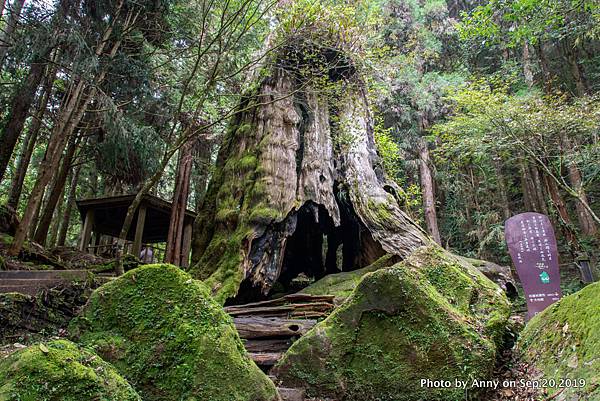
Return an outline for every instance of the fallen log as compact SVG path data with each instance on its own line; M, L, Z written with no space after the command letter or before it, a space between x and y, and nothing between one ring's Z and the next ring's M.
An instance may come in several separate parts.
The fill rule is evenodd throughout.
M244 317L237 317L232 320L241 338L247 339L270 338L283 338L303 335L318 322L314 320L286 319L278 318Z

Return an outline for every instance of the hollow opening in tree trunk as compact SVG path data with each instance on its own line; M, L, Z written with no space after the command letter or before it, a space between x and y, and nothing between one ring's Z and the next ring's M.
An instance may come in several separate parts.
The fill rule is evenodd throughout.
M359 269L372 263L385 254L380 244L373 239L369 231L359 219L347 197L340 191L336 191L336 198L340 212L340 225L336 227L326 208L311 201L307 202L296 211L290 214L284 222L278 224L276 228L267 229L263 236L254 240L251 253L255 255L260 253L260 258L266 258L262 250L265 244L272 246L277 243L281 244L279 250L272 251L267 257L272 260L268 264L276 265L279 272L275 281L267 293L249 279L243 281L236 297L226 304L240 304L272 298L299 291L313 282L331 274Z

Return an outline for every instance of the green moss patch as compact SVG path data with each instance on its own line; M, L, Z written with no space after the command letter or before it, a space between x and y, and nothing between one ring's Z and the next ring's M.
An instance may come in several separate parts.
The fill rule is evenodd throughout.
M292 345L276 368L276 375L283 380L284 385L305 387L309 394L344 400L379 400L400 401L435 400L456 401L465 399L464 391L457 389L436 389L420 387L420 379L486 379L491 375L499 342L509 315L509 304L501 290L472 267L436 246L421 248L401 263L366 274L348 299L326 319Z
M391 266L396 258L392 255L386 254L375 262L368 266L357 270L332 274L326 276L305 288L300 292L312 295L334 295L336 304L340 303L350 296L364 275L382 268Z
M551 396L557 391L561 391L556 400L595 400L600 399L600 283L594 283L573 294L562 299L531 319L521 334L518 346L520 356L523 361L542 373L544 379L553 379L559 384L564 378L568 380L564 389L556 388L548 389ZM585 380L585 386L573 385L573 383L581 384L578 379Z
M146 400L227 401L265 401L276 399L276 391L273 384L248 357L241 341L230 318L212 298L206 286L173 265L145 265L130 271L113 281L104 285L93 293L81 316L71 325L71 332L81 343L91 346L106 360L112 363L130 382Z
M15 352L4 359L0 360L0 401L74 401L91 400L114 401L141 401L141 399L132 387L117 372L111 365L105 362L90 350L81 348L67 340L58 340L43 344L36 344Z

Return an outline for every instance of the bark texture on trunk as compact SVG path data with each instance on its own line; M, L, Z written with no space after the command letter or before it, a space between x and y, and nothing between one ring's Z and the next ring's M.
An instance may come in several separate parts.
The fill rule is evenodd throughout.
M275 282L288 281L301 272L319 278L329 269L347 270L365 266L386 252L405 257L417 248L429 242L428 236L401 210L384 178L373 138L373 124L365 95L358 84L343 83L343 95L333 101L309 87L299 85L291 73L279 68L260 85L257 95L246 98L239 108L245 110L237 115L219 153L216 169L199 212L195 235L192 273L207 282L221 303L241 292L256 292L267 294ZM340 243L343 250L341 265L327 266L327 262L334 265L338 258L324 256L335 253Z
M435 204L435 200L434 183L431 171L428 145L425 139L423 140L419 147L419 166L420 178L423 202L423 208L427 230L434 240L437 243L441 245L441 238L438 226L437 215Z
M184 219L189 192L190 180L192 165L192 157L193 143L190 141L180 148L180 154L176 176L176 181L172 204L171 215L167 240L165 262L177 265L182 267L182 258L188 258L190 255L182 255L182 248Z
M48 199L41 214L33 240L44 246L49 232L51 223L59 202L63 195L64 190L69 172L71 168L71 164L77 148L78 140L74 135L70 140L65 153L62 158L62 162L54 179L50 191Z
M35 98L35 93L44 75L45 67L43 60L49 52L48 48L48 53L32 62L28 75L20 89L15 94L11 101L11 108L7 116L4 129L0 138L2 145L0 148L0 182L2 181L16 145L25 123L30 108Z

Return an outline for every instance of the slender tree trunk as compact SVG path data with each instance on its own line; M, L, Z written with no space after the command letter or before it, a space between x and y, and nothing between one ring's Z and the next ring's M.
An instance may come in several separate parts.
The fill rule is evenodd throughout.
M56 243L56 246L64 246L65 244L70 222L72 210L75 204L77 186L81 170L81 166L77 166L72 174L69 186L69 190L65 207L60 226Z
M52 219L57 209L57 205L63 196L64 189L71 165L78 143L76 136L72 136L69 141L66 151L62 159L62 163L54 180L51 188L49 197L41 215L33 240L42 245L46 245L46 240L48 235Z
M498 156L493 160L495 170L498 187L499 194L501 202L502 213L504 220L510 218L511 214L507 188L505 178L502 172L501 160Z
M181 247L183 236L183 226L189 191L190 180L192 165L192 155L193 143L190 141L183 146L180 150L180 156L177 169L175 189L173 198L170 222L166 249L165 262L174 264L181 265L181 257L187 255L181 255Z
M212 141L208 140L198 146L197 159L197 163L195 163L194 188L195 198L195 212L200 209L204 195L206 191L208 182L210 167L211 156L214 145Z
M536 47L540 68L542 72L542 76L545 90L546 93L550 93L552 89L552 76L550 71L549 64L545 52L543 48L543 43L540 42Z
M12 5L9 9L8 15L7 22L4 28L4 32L0 31L0 70L1 72L12 38L12 36L18 24L19 19L25 2L25 0L15 0ZM4 8L4 3L2 7Z
M48 76L44 85L44 90L37 107L37 111L34 116L21 153L18 160L16 172L11 183L10 195L9 196L8 204L17 210L23 187L24 180L27 172L42 124L44 115L47 107L56 71L55 69L54 72Z
M531 176L533 185L532 190L532 194L535 199L536 211L547 215L548 211L543 190L544 186L543 182L540 176L540 173L537 166L533 165L534 166L529 166L531 172Z
M59 228L60 230L61 217L63 213L65 201L65 195L64 191L65 187L63 187L61 192L53 214L52 216L51 225L49 232L49 237L46 241L45 247L53 248L56 244Z
M579 195L575 202L578 220L583 234L587 236L595 236L598 232L598 227L589 212L585 207L585 204L589 204L587 196L582 184L582 176L577 166L571 163L567 168L570 182L573 188Z
M435 206L435 202L434 181L431 173L429 151L426 141L423 139L419 147L419 167L422 192L423 204L425 220L428 232L431 235L435 242L441 245L441 237L439 231Z
M529 44L526 40L523 46L522 58L523 60L523 72L525 81L530 89L534 84L534 76L531 63L531 58Z
M83 79L73 84L67 95L62 109L50 136L45 158L41 163L40 170L21 221L16 231L9 253L16 256L21 250L26 237L26 231L41 201L41 197L54 172L57 168L63 151L67 141L79 123L89 103L96 93L96 89L104 80L107 69L103 69L95 78L90 89ZM114 29L114 25L110 25L105 31L95 51L97 58L102 55ZM116 40L107 58L112 60L120 46L121 42ZM118 15L123 5L123 0L121 0L118 5L116 14Z
M575 85L576 95L581 96L586 95L588 88L583 69L578 61L577 52L573 47L573 45L566 40L562 41L562 46L564 54L564 58L567 63Z
M47 58L50 48L48 52L42 57L37 58L31 65L28 75L23 84L20 90L17 91L11 100L11 108L7 116L4 130L0 139L2 146L0 148L0 182L2 181L16 145L25 123L30 108L35 98L35 93L40 84L44 74L45 66L43 59Z
M550 177L544 174L544 180L548 193L557 212L560 226L561 226L564 236L572 250L580 248L575 234L572 228L573 226L564 200L555 181Z
M536 207L535 207L532 194L533 192L531 183L529 175L529 169L524 161L521 161L520 165L521 173L521 187L523 198L524 207L526 211L536 211Z
M27 229L27 236L28 238L32 238L34 236L37 225L41 211L43 205L48 196L48 192L44 189L44 190L41 195L41 200L35 210L31 219L31 223Z

